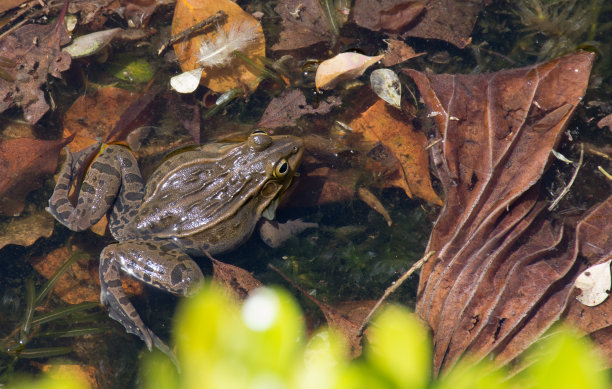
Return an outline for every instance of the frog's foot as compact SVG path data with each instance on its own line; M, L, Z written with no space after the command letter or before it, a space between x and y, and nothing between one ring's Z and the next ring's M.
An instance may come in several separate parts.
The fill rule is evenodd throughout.
M284 223L274 222L263 218L259 227L259 231L262 241L272 248L278 248L294 235L296 235L309 228L314 228L318 227L318 223L305 222L301 219L289 220Z
M140 337L150 350L155 346L162 351L168 354L170 350L144 323L126 295L120 279L120 271L123 270L132 276L150 285L177 295L190 296L203 284L203 275L199 267L192 259L177 248L174 244L161 241L128 241L107 246L101 253L100 260L101 302L108 308L110 317L121 323L127 331Z

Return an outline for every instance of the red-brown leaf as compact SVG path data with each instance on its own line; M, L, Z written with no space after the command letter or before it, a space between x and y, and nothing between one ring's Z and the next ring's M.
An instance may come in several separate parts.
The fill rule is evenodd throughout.
M44 178L55 172L61 148L71 141L72 137L56 140L39 140L31 138L19 138L0 142L0 215L13 216L21 213L25 205L25 198L28 193L40 187Z
M422 269L418 295L417 312L434 330L434 368L436 372L451 365L466 351L482 356L492 352L504 363L515 357L528 346L561 315L570 289L577 249L573 232L551 223L541 217L542 204L537 203L538 188L536 184L547 165L550 153L585 91L593 58L591 53L579 52L546 63L523 68L479 75L428 75L408 69L436 121L442 141L432 150L439 176L447 193L445 206L432 232L427 250L437 251L437 260L428 262Z

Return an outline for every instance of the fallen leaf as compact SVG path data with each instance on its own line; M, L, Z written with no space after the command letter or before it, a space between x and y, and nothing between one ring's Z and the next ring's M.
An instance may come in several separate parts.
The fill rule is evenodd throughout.
M227 56L229 62L227 66L204 67L199 83L216 92L223 93L234 88L245 87L252 91L256 89L258 82L258 75L252 74L247 65L232 55L233 49L227 52L227 47L235 45L236 41L241 39L249 43L239 51L254 62L258 62L258 57L265 57L265 40L261 26L255 18L230 0L219 0L215 1L201 0L177 0L172 25L172 35L177 34L220 11L224 11L227 15L227 21L218 28L222 30L208 29L200 34L193 34L189 39L178 42L173 46L183 72L188 72L203 66L197 62L201 59L201 48L214 44L217 50Z
M396 73L389 69L375 69L370 76L370 84L373 91L382 99L396 108L401 109L401 83Z
M490 355L499 363L506 363L517 357L543 334L562 314L578 268L575 264L578 247L571 230L542 217L546 205L537 201L539 188L536 184L547 166L551 150L556 144L585 91L594 57L592 53L578 52L542 64L489 74L469 75L435 75L405 70L414 80L438 127L440 142L431 148L438 175L447 194L444 207L433 229L426 251L436 251L436 258L426 263L421 270L416 311L432 328L434 335L434 374L449 368L467 352L477 359Z
M0 14L11 9L19 6L29 0L4 0L0 5Z
M331 96L324 101L318 104L316 108L306 104L306 99L302 91L298 89L290 89L282 92L279 96L274 98L268 105L257 125L259 127L274 128L286 126L291 126L295 125L298 119L306 114L325 114L330 112L332 108L340 105L341 101L339 97Z
M106 140L124 112L132 103L138 99L140 95L137 93L114 87L105 87L91 94L79 96L65 114L64 121L64 136L75 134L75 140L68 146L73 153L84 149L99 140Z
M416 57L421 56L427 53L417 53L409 46L404 42L400 40L396 39L386 39L385 42L387 43L388 47L386 51L385 56L381 61L384 66L390 67Z
M0 229L3 233L0 236L0 249L9 244L21 245L26 247L32 245L41 237L48 238L52 235L55 223L51 215L43 209L27 211L17 217L3 220L0 225Z
M25 119L32 124L37 122L48 111L49 107L45 100L44 92L40 89L46 82L48 74L61 79L61 73L70 67L71 59L69 54L61 51L60 47L70 42L70 36L64 26L64 18L67 5L67 1L60 15L55 23L46 25L29 24L21 27L4 37L0 41L0 55L14 62L13 67L4 69L14 81L10 81L0 78L0 113L11 107L17 106L23 109Z
M384 55L371 57L352 52L344 52L320 63L317 69L315 77L315 85L317 90L322 89L331 89L340 81L353 79L359 77L369 67L384 57Z
M254 290L264 285L259 280L255 279L251 273L239 267L221 262L210 257L213 267L213 275L214 279L225 285L227 289L233 293L236 298L243 300Z
M92 55L96 53L103 48L106 47L121 30L121 28L114 28L112 29L104 30L80 36L74 40L71 44L63 48L62 51L68 53L73 58L80 58Z
M274 11L279 14L281 18L282 29L280 35L279 42L272 46L272 50L276 51L283 50L293 50L312 46L318 43L332 41L334 35L332 30L321 4L318 0L280 0Z
M408 119L403 117L400 111L388 106L384 101L378 100L361 115L348 124L355 134L361 134L366 141L380 142L389 149L393 156L400 162L401 170L400 174L384 183L388 187L395 187L402 188L409 197L417 196L433 204L441 205L443 203L432 188L429 170L429 160L426 150L427 140L424 134L415 130Z
M175 93L169 92L165 95L170 110L188 132L191 136L194 142L200 144L200 129L201 125L200 120L200 106L193 95L179 95Z
M92 260L88 257L84 257L72 264L68 270L59 278L54 287L53 292L64 301L70 304L76 304L84 302L100 302L100 286L98 264L98 260ZM73 254L67 247L62 247L52 251L41 257L35 257L28 259L35 270L47 279L53 276L57 271ZM122 278L123 287L128 295L139 295L143 293L144 287L141 282L129 277Z
M303 206L313 206L345 201L350 201L354 198L356 186L361 174L360 170L354 169L339 170L326 167L319 167L309 166L305 159L302 163L300 169L302 173L299 178L290 188L287 197L290 197L292 205Z
M19 215L23 211L25 204L25 198L28 193L40 187L44 179L55 172L57 165L59 154L62 148L71 141L72 137L56 140L39 140L31 138L24 138L12 139L0 142L0 166L2 173L0 177L0 215L9 216Z
M48 374L51 377L56 380L69 380L74 387L81 388L97 388L98 386L96 378L96 367L92 365L74 364L58 364L56 360L55 363L43 365L41 370Z
M575 298L586 306L595 306L600 304L608 298L611 289L612 281L612 276L610 266L612 259L606 261L590 267L585 270L578 276L574 282L574 286L583 292Z
M360 187L358 190L358 197L374 210L380 214L386 221L388 226L391 227L392 224L392 220L389 214L382 204L374 194L366 188Z
M597 124L598 128L608 127L608 129L612 131L612 114L610 114L599 120Z
M403 39L409 36L430 39L440 39L451 43L460 48L467 46L471 40L470 35L479 13L482 9L484 3L479 0L458 1L428 0L419 1L393 0L372 1L368 0L356 0L353 9L353 17L357 25L375 31L384 31L401 34Z

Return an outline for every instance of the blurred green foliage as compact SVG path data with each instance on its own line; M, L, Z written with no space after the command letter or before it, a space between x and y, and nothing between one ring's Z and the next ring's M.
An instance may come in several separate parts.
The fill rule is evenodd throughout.
M609 380L600 357L587 339L568 329L558 328L548 334L529 351L524 361L526 367L510 378L504 369L498 368L488 361L471 362L466 358L438 379L431 379L431 342L427 328L416 316L402 306L390 306L379 315L370 327L367 344L361 357L351 360L344 339L338 334L326 329L320 330L309 337L306 336L300 310L292 297L282 290L266 288L259 289L243 304L236 302L220 287L210 284L194 298L185 300L177 313L174 340L181 369L180 373L167 356L159 352L148 353L143 361L141 376L143 387L148 389L199 388L264 388L268 389L283 388L366 388L370 389L405 388L465 389L492 388L546 388L601 389L609 387ZM28 388L65 388L65 381L45 380L29 384Z

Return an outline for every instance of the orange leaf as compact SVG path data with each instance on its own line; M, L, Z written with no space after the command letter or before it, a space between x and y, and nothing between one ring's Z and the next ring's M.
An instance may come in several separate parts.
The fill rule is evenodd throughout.
M426 151L427 139L423 133L415 131L411 124L405 119L401 117L400 112L389 106L382 100L378 100L359 117L352 121L349 125L357 134L361 134L366 141L373 141L380 142L390 150L400 163L402 172L396 178L390 179L387 183L389 187L398 187L403 189L409 197L416 196L434 204L442 205L442 202L432 188L430 177L428 156Z
M206 29L204 34L194 33L190 39L174 44L174 49L182 69L184 73L202 66L197 62L200 56L200 49L205 42L215 42L219 43L218 39L232 38L227 40L230 45L235 43L237 34L245 33L252 36L242 38L249 43L240 52L253 61L257 63L257 57L265 57L265 39L261 25L256 19L233 2L229 0L178 0L176 4L172 26L172 35L177 34L220 11L224 11L228 15L227 20L220 28L225 32L220 34L214 29ZM215 92L222 93L230 89L245 86L253 91L257 86L257 76L249 71L246 65L237 58L233 58L227 66L204 67L200 83ZM234 32L230 32L233 28Z

